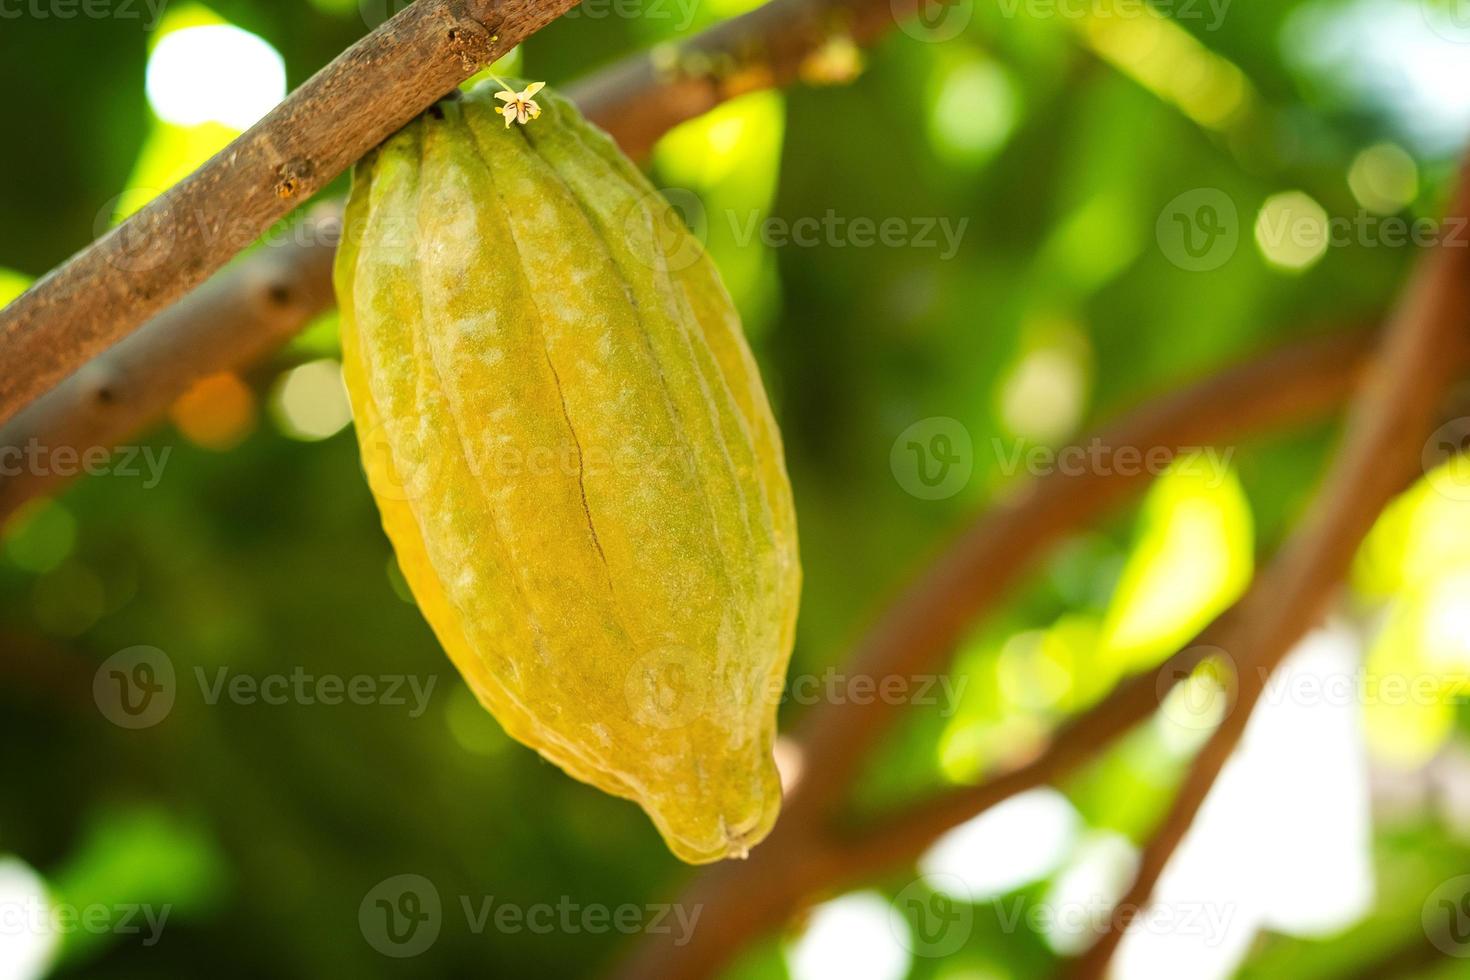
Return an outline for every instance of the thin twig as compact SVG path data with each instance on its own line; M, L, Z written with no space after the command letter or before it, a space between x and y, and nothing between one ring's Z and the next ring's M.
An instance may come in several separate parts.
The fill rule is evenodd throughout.
M1470 241L1441 241L1422 258L1390 322L1380 357L1364 388L1354 400L1343 447L1329 472L1319 500L1240 610L1230 650L1236 659L1237 700L1219 727L1197 755L1169 812L1143 851L1136 879L1117 907L1141 910L1242 735L1271 672L1318 618L1347 571L1360 543L1407 475L1420 469L1422 448L1431 431L1437 405L1451 377L1470 322ZM1098 942L1078 960L1070 975L1085 980L1102 977L1128 923L1110 920ZM1450 216L1461 221L1470 213L1470 167L1466 165Z
M368 151L485 64L496 59L574 5L577 0L418 0L347 49L256 124L198 169L41 280L0 314L0 423L14 416L20 409L193 288Z

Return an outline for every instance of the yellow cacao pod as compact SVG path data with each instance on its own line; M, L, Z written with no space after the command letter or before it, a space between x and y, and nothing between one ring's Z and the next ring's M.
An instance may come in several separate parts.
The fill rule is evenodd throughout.
M336 269L345 374L370 487L408 583L440 642L477 696L508 732L578 779L641 804L676 855L694 864L742 855L768 832L780 807L780 785L772 757L777 701L792 643L800 581L794 514L778 431L733 305L712 264L669 207L610 139L555 93L540 93L544 113L529 126L505 126L490 85L435 106L361 162L355 172Z

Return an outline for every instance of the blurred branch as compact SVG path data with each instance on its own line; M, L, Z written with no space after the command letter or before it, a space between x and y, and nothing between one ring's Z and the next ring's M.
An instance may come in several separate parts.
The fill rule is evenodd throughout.
M477 70L501 56L575 4L576 0L418 0L347 49L250 129L205 164L42 279L0 313L0 405L0 423L194 287L351 164Z
M1051 546L1094 523L1139 492L1153 477L1143 468L1106 467L1079 474L1050 473L984 514L900 595L860 641L849 662L850 673L866 676L911 676L940 672L965 631L988 609L995 607ZM1173 454L1183 447L1213 445L1306 418L1320 417L1342 403L1351 393L1375 342L1372 333L1356 329L1288 346L1224 371L1140 407L1079 444ZM863 704L851 700L817 706L804 720L799 734L811 763L795 807L811 807L827 815L852 783L856 768L902 707L879 699Z
M115 446L157 420L193 382L212 372L243 367L260 359L332 305L331 262L338 236L334 221L319 218L301 225L284 244L271 244L243 258L44 395L0 427L0 447L68 447L81 452ZM632 157L644 156L663 132L741 93L789 82L803 74L803 66L834 36L868 44L916 6L915 0L774 0L760 8L722 23L686 41L629 58L570 86L568 92L589 118L607 130ZM0 479L0 521L27 500L65 481L67 475L26 469ZM43 282L35 288L48 290L39 298L27 294L0 314L0 353L10 364L33 363L23 349L11 354L14 323L38 323L39 312L16 309L24 302L32 308L56 288ZM54 375L33 384L13 373L0 381L0 419L13 410L5 385L25 385L13 400L18 405L55 382ZM80 349L61 353L74 368L85 355ZM130 221L112 235L137 236ZM294 198L309 196L303 184Z
M340 207L324 204L299 226L291 243L260 249L93 360L0 427L0 446L21 453L21 463L6 466L10 474L0 479L0 522L29 500L75 475L81 468L55 465L57 448L70 448L80 460L85 453L112 447L156 421L194 381L211 373L243 367L268 355L332 303L331 267L340 230Z
M1156 712L1163 697L1218 648L1226 635L1236 606L1191 643L1152 671L1125 678L1100 702L1063 724L1036 758L1017 768L970 786L964 786L910 806L840 839L844 871L856 879L916 859L945 832L1018 793L1055 782L1093 760L1121 736Z
M1016 793L1054 780L1081 765L1157 708L1159 696L1188 674L1204 651L1196 644L1150 674L1129 679L1097 705L1062 727L1039 757L1020 768L911 806L855 833L838 826L833 812L856 780L862 762L901 707L883 703L827 702L812 710L798 730L801 776L772 835L743 862L726 862L703 871L680 901L690 907L701 906L709 928L698 930L681 945L650 934L620 970L619 976L704 977L718 972L749 940L777 928L805 903L837 886L917 857L939 834ZM1055 470L1035 480L1022 494L983 515L951 544L894 602L862 640L844 670L850 675L879 678L941 671L963 632L1003 599L1048 548L1097 521L1144 489L1152 476L1109 468L1078 474ZM1176 451L1183 446L1216 445L1327 414L1351 394L1373 352L1373 335L1357 331L1296 344L1234 367L1139 408L1095 436L1099 445ZM1216 643L1220 625L1200 637L1200 644Z
M1345 439L1317 502L1239 609L1225 647L1236 659L1237 698L1221 724L1197 755L1172 806L1143 851L1135 881L1116 907L1125 910L1141 910L1238 742L1273 670L1318 618L1348 570L1359 545L1407 475L1420 469L1423 447L1433 428L1436 408L1454 372L1470 320L1470 243L1446 238L1423 256L1388 325L1382 351L1366 384L1353 401ZM1073 977L1102 978L1128 924L1114 915L1096 944L1076 962ZM1451 226L1470 215L1470 165L1466 163L1449 217Z
M841 40L866 46L882 36L899 20L913 15L920 0L772 0L754 10L716 25L682 44L660 46L650 52L630 57L567 89L589 119L613 133L626 153L638 159L646 155L660 136L679 123L696 117L743 93L790 84L803 76L828 41Z

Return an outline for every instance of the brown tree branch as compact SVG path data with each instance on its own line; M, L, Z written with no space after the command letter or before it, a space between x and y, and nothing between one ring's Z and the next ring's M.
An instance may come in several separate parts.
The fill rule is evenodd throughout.
M865 676L912 676L940 672L964 633L984 611L996 606L1050 546L1089 526L1140 491L1153 477L1142 468L1115 467L1074 476L1053 472L985 514L916 579L865 634L850 659L850 673ZM1367 331L1353 330L1291 345L1234 367L1143 406L1078 445L1173 453L1184 447L1214 445L1298 419L1320 417L1349 397L1375 340ZM812 765L792 808L830 811L851 784L855 769L903 706L874 699L868 703L825 703L813 709L801 725L800 736Z
M161 417L174 399L205 374L252 364L332 305L331 258L337 235L308 222L302 233L245 257L137 330L117 357L108 351L0 427L0 451L37 445L52 453L61 446L84 452L119 444ZM914 9L914 0L776 0L723 23L680 44L629 58L570 86L568 92L590 118L609 132L632 157L644 156L662 133L740 93L792 80L829 38L841 35L863 44L880 36L896 17ZM71 473L28 464L0 475L0 520L29 499L62 483ZM92 396L102 377L108 378L112 401Z
M900 709L889 704L824 703L811 711L798 730L802 775L772 835L743 862L726 862L703 871L679 901L702 909L709 928L697 930L682 946L650 934L620 968L618 976L692 978L714 975L750 940L783 925L804 903L837 886L918 856L941 833L1005 798L1070 772L1157 708L1159 692L1188 673L1202 652L1197 645L1173 658L1155 672L1127 680L1100 703L1060 729L1040 757L1021 768L916 804L869 827L846 833L832 820L864 757ZM1151 476L1112 470L1075 475L1056 470L1037 479L1024 494L983 515L902 593L861 642L849 663L848 676L911 676L941 670L963 631L1003 599L1046 549L1098 520L1142 490ZM1364 331L1302 342L1230 369L1138 409L1097 435L1101 446L1176 449L1182 446L1216 445L1326 414L1350 395L1373 351L1373 337ZM1208 630L1200 643L1212 643L1218 634Z
M1441 242L1422 258L1390 322L1381 354L1364 388L1354 400L1343 445L1314 507L1240 610L1225 647L1236 657L1237 699L1225 719L1197 755L1169 812L1143 851L1135 881L1118 905L1121 910L1142 909L1240 738L1272 671L1319 617L1345 575L1361 541L1404 480L1422 466L1422 448L1433 427L1436 405L1447 386L1470 325L1470 242L1451 239ZM1070 975L1088 980L1102 977L1128 923L1112 920L1098 942L1078 960ZM1449 217L1463 221L1470 213L1470 166L1466 164Z
M867 46L917 9L918 0L772 0L757 9L708 29L689 41L628 58L569 88L568 93L590 119L615 133L625 152L636 158L644 157L659 137L679 123L698 116L743 93L791 84L830 39L841 38Z
M21 408L194 287L351 164L485 64L494 60L574 5L577 0L418 0L356 43L300 87L258 123L191 174L41 280L0 314L0 423L13 417Z
M81 473L80 465L58 465L58 449L69 452L74 463L90 453L107 451L158 420L173 401L198 379L213 372L238 369L267 356L332 304L331 267L340 230L340 208L323 204L294 230L289 242L260 249L147 323L0 426L0 523L27 501Z
M1054 783L1095 759L1123 735L1152 715L1159 707L1162 697L1176 684L1189 676L1199 663L1216 651L1228 632L1230 619L1223 617L1191 643L1152 671L1125 678L1101 701L1064 723L1035 758L1015 769L902 808L872 824L838 838L844 871L855 880L917 859L941 835L987 809L1023 791Z

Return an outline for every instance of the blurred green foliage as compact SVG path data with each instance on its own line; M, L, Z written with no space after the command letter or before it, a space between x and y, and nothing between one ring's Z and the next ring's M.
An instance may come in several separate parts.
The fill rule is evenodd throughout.
M1270 196L1299 190L1335 219L1364 214L1362 181L1390 180L1359 155L1387 143L1412 160L1413 188L1390 206L1399 219L1437 214L1452 172L1456 144L1425 135L1424 114L1457 111L1463 100L1386 75L1379 87L1356 85L1308 42L1327 25L1437 17L1433 3L1322 3L1227 4L1218 23L1177 18L1061 17L1036 4L975 4L963 33L937 44L896 31L867 53L852 83L751 95L671 133L654 154L651 173L703 234L740 304L781 421L798 503L806 581L793 674L816 675L835 665L891 594L969 517L1028 478L1012 461L1028 447L1059 446L1100 420L1227 361L1292 338L1378 320L1417 252L1359 236L1291 270L1251 230ZM615 907L668 900L687 877L634 807L575 783L503 735L459 682L406 594L330 393L293 368L337 353L330 315L257 372L196 389L142 445L162 474L94 476L16 516L0 542L0 730L8 747L0 849L38 872L60 905L148 903L173 910L157 944L117 930L67 932L54 955L56 976L572 976L596 973L628 940L614 932L471 929L459 901ZM955 700L915 708L874 762L856 796L870 808L980 775L1032 751L1059 719L1097 700L1120 676L1155 664L1234 598L1309 503L1337 429L1324 420L1235 447L1210 477L1174 468L1135 509L1063 547L957 651ZM0 164L0 299L9 297L225 142L234 129L160 120L144 92L148 59L166 28L230 23L270 42L294 87L374 24L373 2L219 0L135 17L17 16L0 24L0 130L11 137ZM1465 503L1425 485L1398 505L1363 552L1347 609L1374 672L1430 672L1444 681L1425 710L1363 709L1374 766L1412 783L1456 751L1469 635L1465 628L1463 578L1466 529ZM1420 903L1470 857L1465 817L1428 790L1375 824L1373 907L1331 936L1260 934L1244 967L1248 976L1339 977L1422 937ZM1192 747L1149 725L1063 787L1086 832L1139 842L1163 809ZM626 18L591 6L526 43L514 71L559 85L617 57L740 12L723 0ZM1041 930L1006 924L1001 905L981 901L962 949L912 961L913 977L1033 977L1055 969L1055 946ZM378 882L401 873L428 877L446 906L442 933L421 956L393 960L366 941L358 909ZM324 677L407 675L429 692L425 704L251 703L208 698L211 683L299 672ZM162 723L129 731L99 712L92 685L103 660L139 645L164 650L177 675L177 700ZM972 473L954 495L931 501L907 492L890 459L900 432L935 416L956 420L970 437ZM1157 225L1172 200L1199 188L1221 191L1238 209L1238 247L1218 269L1192 273L1172 258ZM776 232L825 216L931 226L935 245L857 246L848 231L806 247ZM791 969L796 922L786 937L751 948L735 975L778 978ZM1044 904L1062 860L1005 894ZM872 887L893 896L915 878L902 868Z

